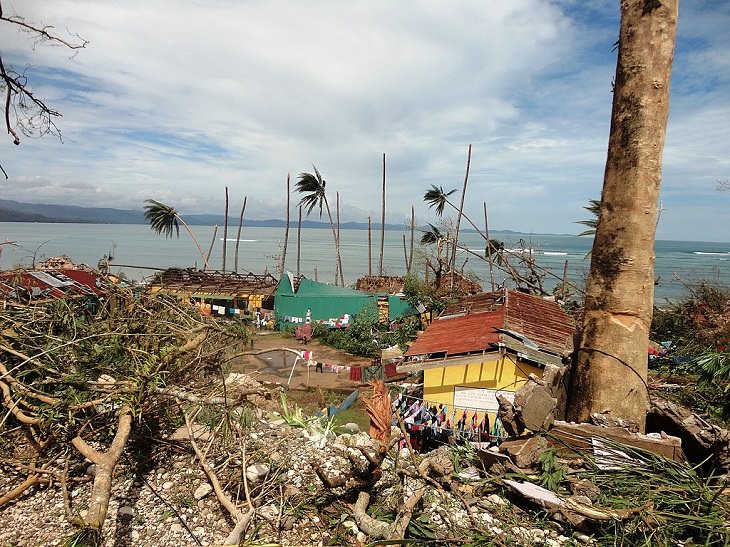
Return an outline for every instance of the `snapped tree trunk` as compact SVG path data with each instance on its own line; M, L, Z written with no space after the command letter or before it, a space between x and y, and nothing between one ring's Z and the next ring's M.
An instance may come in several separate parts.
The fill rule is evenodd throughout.
M237 274L239 263L239 253L240 239L245 211L246 207L247 197L245 195L240 215L237 233L235 251L234 270Z
M285 231L283 247L280 265L279 270L279 276L281 277L285 270L285 266L288 242L289 231L290 225L290 174L287 174L287 182L286 191L287 195L286 200L286 216Z
M383 266L384 244L385 231L386 201L386 156L384 152L383 157L382 196L381 199L381 235L380 250L379 273L380 277L384 275Z
M224 273L226 270L227 249L228 227L229 200L228 187L226 185L225 190L225 206L224 225L224 229L222 251L222 269Z
M453 272L455 269L455 264L458 245L459 234L461 218L462 218L466 191L470 167L472 145L469 143L465 176L460 201L455 229L454 243L452 253L450 268ZM454 287L454 274L451 277L451 283L450 290L453 291Z
M586 421L593 412L604 413L636 423L644 430L647 407L647 349L653 309L654 266L654 245L661 174L661 165L669 103L669 88L678 12L678 0L622 0L621 5L621 21L610 136L599 219L593 246L585 300L585 314L578 342L567 418L577 422Z
M301 274L300 264L301 258L301 233L302 211L302 207L303 206L299 205L298 210L297 238L297 250L296 271L296 275L298 278Z

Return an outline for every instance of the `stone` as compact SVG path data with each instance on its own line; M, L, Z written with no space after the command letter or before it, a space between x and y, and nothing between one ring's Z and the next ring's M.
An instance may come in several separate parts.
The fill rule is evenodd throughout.
M90 476L95 477L96 475L96 471L97 467L96 464L90 464L86 469L86 474Z
M357 423L352 422L348 422L350 423L346 423L343 427L344 428L351 432L352 434L356 434L360 432L360 428Z
M531 391L521 407L522 420L527 429L534 431L547 430L552 424L555 418L555 411L557 407L557 399L553 397L545 387L536 385ZM518 400L516 395L515 400Z
M140 532L136 530L133 530L130 535L132 540L136 541L140 539Z
M134 514L134 510L132 507L128 506L123 506L118 509L118 516L122 519L127 519L125 520L131 519Z
M646 431L662 431L681 439L683 450L688 460L695 465L703 463L706 469L714 468L716 474L730 473L730 431L710 424L689 410L668 401L658 399L653 401L647 416Z
M193 496L196 500L200 500L212 492L214 488L210 484L206 482L199 485L194 492Z
M170 527L170 531L174 533L178 533L182 531L182 525L178 522L174 522Z
M600 489L588 479L580 479L578 480L574 480L570 482L569 486L571 493L575 496L582 496L587 498L592 502L596 500L600 493Z
M192 424L192 433L196 441L201 441L205 442L210 440L210 431L208 427L198 424ZM170 441L181 442L189 442L190 437L189 436L187 426L182 426L175 431L169 438Z
M541 455L548 447L547 441L541 436L532 436L527 438L509 439L503 442L499 448L500 452L508 454L517 467L524 468L530 467L538 462Z
M167 481L162 484L162 489L165 490L169 490L173 488L174 484L172 481Z
M254 464L246 468L246 479L254 483L259 482L266 478L270 470L269 466L265 464Z
M513 404L509 401L503 395L498 393L496 396L499 406L498 411L498 416L507 434L511 437L516 437L522 434L525 428L520 416L517 413Z

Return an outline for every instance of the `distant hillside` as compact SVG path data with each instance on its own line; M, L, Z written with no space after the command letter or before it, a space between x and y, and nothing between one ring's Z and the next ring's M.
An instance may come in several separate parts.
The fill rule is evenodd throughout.
M146 224L143 210L131 210L108 208L85 207L66 205L24 203L11 200L0 200L0 222L74 223L115 224ZM224 215L208 214L184 215L185 221L191 225L220 226L224 225ZM285 227L285 221L277 219L257 220L244 219L244 225L251 227ZM302 228L330 229L329 223L307 220L302 220ZM346 222L341 224L341 229L367 230L368 226L367 222ZM404 230L404 224L385 224L386 230ZM228 217L229 226L238 226L238 217ZM510 234L517 233L510 230L492 230L493 234ZM372 223L372 231L380 230L380 223ZM297 225L292 221L292 226ZM474 230L463 230L469 232Z

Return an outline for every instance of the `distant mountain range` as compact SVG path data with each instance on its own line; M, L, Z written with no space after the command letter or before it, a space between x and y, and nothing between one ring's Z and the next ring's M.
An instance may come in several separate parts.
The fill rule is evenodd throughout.
M48 204L34 204L0 199L0 222L70 223L109 224L146 224L142 210L133 210ZM185 222L190 225L220 226L224 225L224 215L208 214L184 215ZM244 225L251 227L285 227L285 221L277 219L259 220L244 219ZM306 220L302 220L302 228L330 228L329 223ZM367 229L368 224L363 222L345 222L340 224L341 229ZM385 224L386 230L403 230L403 224ZM228 221L230 226L238 226L238 218L229 217ZM510 230L496 230L492 232L502 234L519 233ZM372 230L380 229L380 223L372 223ZM295 227L296 222L290 224Z

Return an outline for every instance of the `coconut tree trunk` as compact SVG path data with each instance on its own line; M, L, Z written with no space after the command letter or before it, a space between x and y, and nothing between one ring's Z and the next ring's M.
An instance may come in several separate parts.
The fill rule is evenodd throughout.
M207 255L208 256L204 257L206 264L209 264L212 253L215 243L217 235L218 225L214 225L214 231L208 251Z
M339 243L338 235L335 224L333 220L330 207L328 201L325 196L323 201L327 212L330 225L333 235L335 245L336 255L336 273L341 270L340 262ZM343 285L344 287L344 279L341 279Z
M586 290L583 326L578 341L567 419L579 422L587 421L592 412L610 412L612 416L634 422L644 429L647 403L647 349L653 308L654 266L654 247L662 158L669 104L669 88L678 12L678 0L622 0L621 19L610 135L599 220L592 250L591 265Z
M383 276L383 262L384 248L385 226L386 202L386 154L383 152L382 185L381 208L381 233L380 252L379 271L379 275Z
M290 175L288 172L287 176L286 191L286 214L285 233L282 253L279 271L279 276L283 275L285 268L285 264L287 251L290 222Z
M199 241L194 234L183 218L178 215L176 215L177 220L182 224L194 242L201 256L204 261L204 268L209 270L209 263Z
M340 207L339 192L336 192L336 213L337 247L337 264L339 276L342 286L345 286L344 276L342 270L342 264L340 252Z
M222 269L224 273L226 270L227 247L228 225L229 201L229 195L228 188L226 185L225 190L225 205L224 226L224 230L222 252Z
M492 256L491 242L489 238L488 215L487 210L487 206L486 202L487 201L483 202L484 218L485 225L486 243L486 253L488 260L490 279L491 291L495 292L494 271Z
M371 237L372 239L371 228L371 218L372 217L368 216L368 276L372 276L372 244Z
M239 257L239 251L240 239L243 223L247 200L247 196L245 196L240 214L236 240L235 250L234 271L238 273Z
M298 208L298 213L297 236L297 252L296 271L296 275L298 278L301 274L300 262L301 258L301 232L302 212L302 208L301 204Z
M409 274L411 273L413 256L414 248L414 242L415 220L415 210L412 204L411 211L410 239L409 261L408 259L407 272Z
M466 191L470 167L471 153L472 147L469 143L468 148L466 171L460 201L455 230L455 234L451 260L451 270L455 270L455 263L457 251L461 218L462 218ZM451 289L453 292L454 284L454 277L452 274L451 281Z

